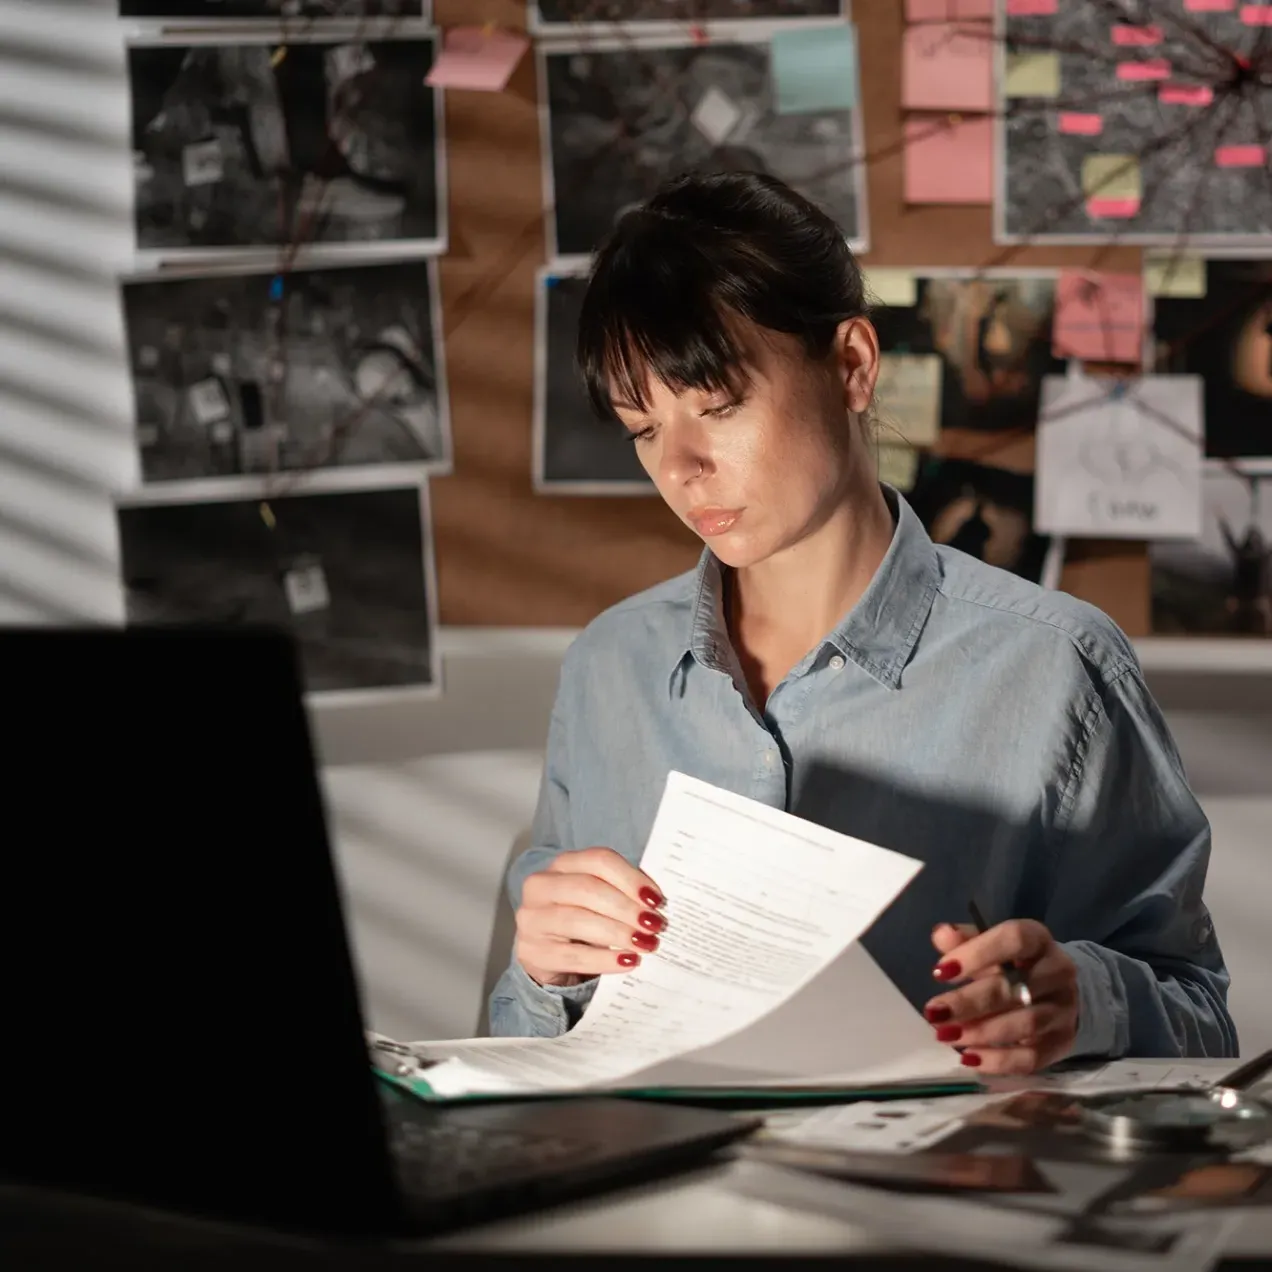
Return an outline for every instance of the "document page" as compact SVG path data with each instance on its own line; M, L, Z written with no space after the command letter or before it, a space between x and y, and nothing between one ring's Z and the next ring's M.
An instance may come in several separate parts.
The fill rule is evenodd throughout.
M674 771L669 777L641 865L664 892L666 925L658 951L630 973L604 975L582 1020L570 1033L555 1039L489 1040L416 1046L418 1053L441 1062L427 1072L428 1085L439 1097L484 1093L531 1093L614 1085L660 1062L708 1047L749 1028L787 1001L844 953L916 875L921 862L840 834ZM789 1034L787 1063L769 1055L770 1067L796 1070L806 1038Z

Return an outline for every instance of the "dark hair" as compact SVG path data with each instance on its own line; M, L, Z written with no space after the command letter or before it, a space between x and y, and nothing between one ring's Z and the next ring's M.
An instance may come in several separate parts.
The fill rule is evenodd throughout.
M838 324L867 313L861 270L847 245L842 229L820 208L776 178L752 171L685 174L664 184L646 204L624 216L599 251L591 271L580 314L576 359L591 403L599 416L613 419L612 397L622 397L645 410L643 387L647 373L677 390L732 391L744 359L731 318L799 337L811 358L828 355Z

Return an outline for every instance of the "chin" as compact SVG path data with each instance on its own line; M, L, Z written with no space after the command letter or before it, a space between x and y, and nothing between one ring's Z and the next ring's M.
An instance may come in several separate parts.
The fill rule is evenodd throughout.
M749 536L725 534L714 538L703 540L706 545L723 565L736 569L745 569L762 561L772 554L771 550L758 545Z

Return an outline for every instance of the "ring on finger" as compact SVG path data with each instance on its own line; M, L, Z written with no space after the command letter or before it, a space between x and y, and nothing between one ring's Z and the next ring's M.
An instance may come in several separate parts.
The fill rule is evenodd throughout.
M1032 1006L1034 1001L1033 995L1028 985L1024 980L1020 979L1015 981L1010 987L1011 998L1016 1005L1022 1008L1028 1008Z

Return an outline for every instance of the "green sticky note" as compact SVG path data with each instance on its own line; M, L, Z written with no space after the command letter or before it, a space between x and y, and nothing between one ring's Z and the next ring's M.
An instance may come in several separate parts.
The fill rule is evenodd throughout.
M776 33L771 37L770 68L775 113L793 114L853 109L857 102L857 51L855 27L848 22L836 26L785 30Z

